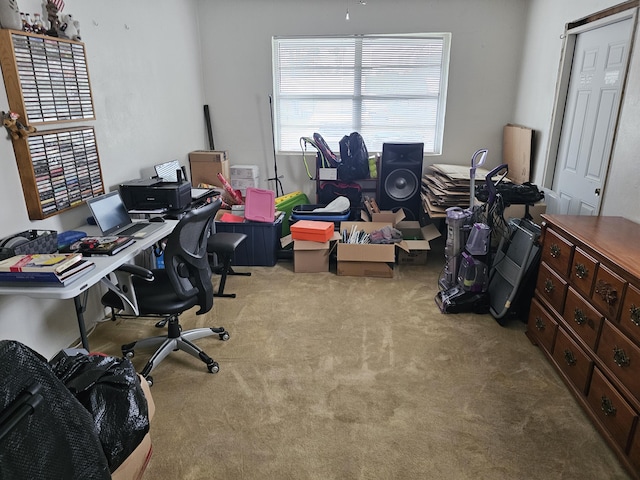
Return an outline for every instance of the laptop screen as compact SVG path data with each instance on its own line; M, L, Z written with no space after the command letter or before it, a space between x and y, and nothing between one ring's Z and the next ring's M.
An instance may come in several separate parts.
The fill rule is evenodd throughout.
M156 174L159 177L164 181L169 182L178 182L178 177L177 170L181 170L179 163L176 159L171 161L156 165L154 167Z
M114 191L94 198L88 199L87 202L93 216L103 235L109 235L122 227L132 223L131 219L118 191Z

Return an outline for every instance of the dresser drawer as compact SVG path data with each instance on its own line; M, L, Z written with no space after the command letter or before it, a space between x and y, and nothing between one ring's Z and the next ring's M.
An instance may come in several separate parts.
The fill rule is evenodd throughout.
M565 278L568 276L569 269L571 265L571 260L573 252L573 244L566 240L553 230L548 228L544 235L544 242L542 251L541 260L549 265L558 272Z
M532 301L529 315L527 329L538 341L548 353L552 353L558 326L557 322L553 318L542 306L535 298Z
M617 316L622 300L626 283L622 278L601 264L598 268L593 292L591 298L594 305L610 320L617 321Z
M640 290L632 285L628 285L625 295L619 318L620 327L632 338L638 343L640 344Z
M555 344L553 351L553 357L561 371L565 373L580 392L586 395L586 390L593 366L593 362L576 343L568 335L563 328L558 328Z
M597 350L597 354L611 371L626 387L637 399L640 399L640 349L634 344L609 322L605 320L602 330L601 336Z
M546 264L542 263L539 270L537 279L536 288L540 295L550 303L551 305L559 314L562 313L568 283L562 278Z
M593 351L595 351L598 337L604 318L599 312L584 300L584 298L569 286L565 302L563 317L572 330L578 334Z
M598 262L592 257L578 247L576 247L574 253L571 270L569 276L571 286L572 285L583 295L588 298L591 294L592 289L596 273L596 269Z
M595 414L610 433L620 447L626 452L631 432L636 422L637 414L624 398L604 376L597 367L594 370L588 396L588 402Z
M633 434L628 456L631 463L637 471L640 471L640 425L636 424L635 433Z

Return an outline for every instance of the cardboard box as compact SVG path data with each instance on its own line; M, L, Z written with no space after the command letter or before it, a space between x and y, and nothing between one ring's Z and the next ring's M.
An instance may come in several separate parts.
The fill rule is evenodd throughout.
M330 242L317 242L296 240L293 245L294 255L294 273L304 273L329 272Z
M403 209L399 209L398 211L387 211L373 212L369 217L369 214L363 210L361 212L361 216L362 220L369 222L388 223L393 226L405 219L405 214Z
M147 433L139 445L112 474L112 480L140 480L143 476L145 470L150 460L152 453L152 445L150 433ZM155 413L155 404L152 397L148 383L143 377L139 376L144 394L147 401L149 422L151 421Z
M530 181L531 160L533 140L533 130L522 126L507 124L503 129L503 163L507 164L509 169L507 177L513 182L517 184L522 184Z
M326 242L330 240L334 233L335 226L333 222L306 220L300 220L290 226L292 238L295 240L302 240L318 242Z
M393 278L396 248L408 249L404 241L393 244L360 244L338 243L337 248L337 258L338 262L337 275L360 276L366 276L388 278ZM341 222L340 227L340 232L345 231L350 232L354 224L358 231L369 233L392 224L383 222Z
M404 240L408 247L408 251L402 250L397 250L397 264L406 264L423 265L427 263L428 253L430 249L430 241L442 235L435 225L431 224L421 227L419 222L415 221L402 221L395 225L397 229L402 232Z
M198 150L189 153L189 158L191 174L191 180L192 186L196 187L200 184L214 185L223 188L222 181L221 183L216 174L221 173L228 181L230 176L228 152L224 151L213 151Z

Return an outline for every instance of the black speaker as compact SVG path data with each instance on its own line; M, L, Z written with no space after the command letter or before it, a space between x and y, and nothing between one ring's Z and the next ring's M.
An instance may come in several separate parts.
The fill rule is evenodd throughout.
M391 210L396 211L401 208L405 211L406 220L418 221L420 217L421 204L421 184L424 143L384 143L381 161L380 183L379 185L380 195L379 207L383 210Z

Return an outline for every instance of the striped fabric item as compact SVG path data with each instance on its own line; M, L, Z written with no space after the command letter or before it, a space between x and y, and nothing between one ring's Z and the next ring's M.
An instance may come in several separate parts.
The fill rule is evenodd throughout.
M59 12L61 12L64 8L65 5L64 0L48 0L49 2L53 4L57 7Z

